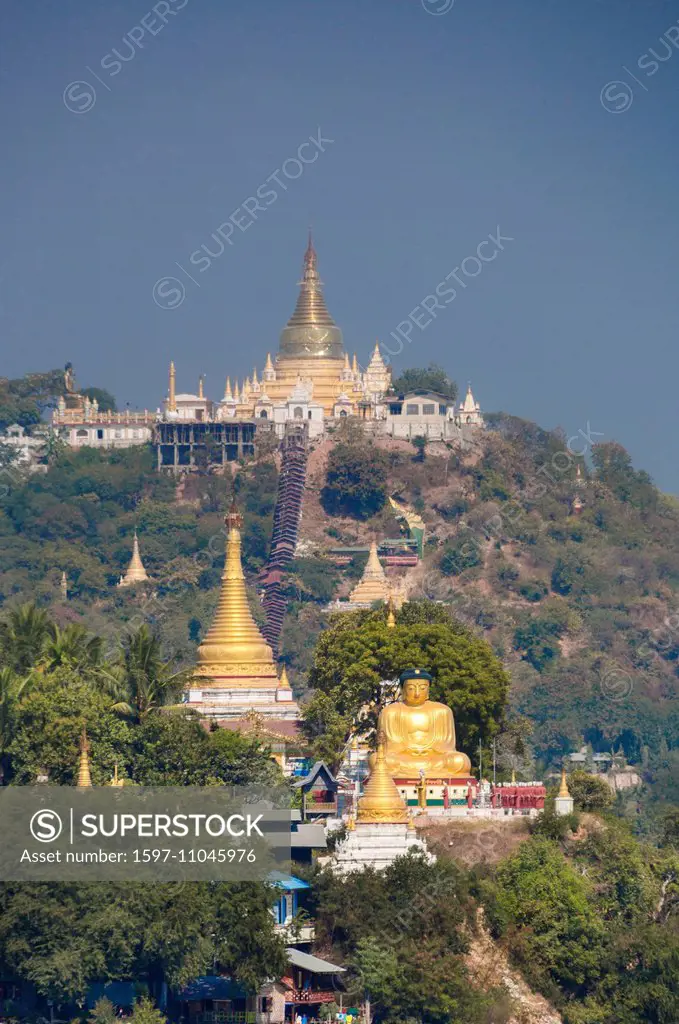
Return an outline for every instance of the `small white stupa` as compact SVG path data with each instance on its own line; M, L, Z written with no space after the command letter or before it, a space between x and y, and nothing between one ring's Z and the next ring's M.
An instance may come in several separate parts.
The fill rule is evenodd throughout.
M574 802L568 788L565 765L562 770L560 791L555 799L555 813L560 816L564 816L572 814L574 809Z

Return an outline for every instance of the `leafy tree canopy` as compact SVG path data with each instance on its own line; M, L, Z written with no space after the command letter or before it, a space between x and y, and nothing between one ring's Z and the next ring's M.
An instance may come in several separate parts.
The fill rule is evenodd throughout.
M104 389L95 387L88 387L80 390L80 394L92 400L96 400L100 412L116 411L116 399L111 393Z
M367 519L379 512L385 504L387 496L387 463L383 453L369 444L363 436L359 440L339 441L329 453L326 474L326 481L320 496L323 507L329 515L347 515L359 519Z
M458 387L455 381L451 380L444 369L436 364L431 363L425 368L415 368L405 369L393 382L393 388L399 395L415 390L429 390L437 392L453 400L458 397Z
M424 601L405 606L397 615L395 629L387 628L385 611L342 613L321 636L315 651L310 683L318 692L304 711L307 734L314 738L319 721L330 721L339 735L346 724L359 720L365 707L369 707L364 724L373 728L383 703L395 697L384 694L382 683L386 680L397 680L404 668L419 667L433 674L430 699L448 704L455 713L458 747L473 752L481 737L488 742L500 729L508 693L508 678L501 664L487 645L435 604Z

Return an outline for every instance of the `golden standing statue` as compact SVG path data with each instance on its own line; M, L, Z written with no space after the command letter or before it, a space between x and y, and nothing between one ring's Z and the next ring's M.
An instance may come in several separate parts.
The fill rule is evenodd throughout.
M471 764L467 755L456 750L456 739L453 713L447 705L428 700L431 675L419 669L410 669L402 673L399 681L401 685L401 700L385 707L379 716L378 735L384 747L386 764L392 778L411 779L467 776L471 770Z

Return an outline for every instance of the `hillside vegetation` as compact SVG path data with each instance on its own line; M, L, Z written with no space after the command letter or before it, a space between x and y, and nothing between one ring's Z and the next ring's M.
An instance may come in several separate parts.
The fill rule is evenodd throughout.
M375 537L399 536L402 528L386 499L391 494L420 512L427 526L424 562L409 571L390 570L389 575L405 583L410 598L444 602L455 619L487 639L511 676L510 719L528 721L525 769L559 764L563 755L588 743L593 751L619 750L642 774L657 802L668 801L679 779L679 704L676 693L679 646L679 504L660 492L617 443L598 443L587 429L570 439L501 413L465 452L442 442L423 445L367 438L354 424L312 447L301 527L302 548L286 580L287 610L282 649L298 694L308 689L317 636L330 621L322 607L332 598L347 595L364 564L360 557L341 570L326 558L329 546L365 545ZM147 623L160 635L166 656L188 666L214 611L224 552L223 512L236 492L245 516L244 558L251 585L266 559L277 483L276 455L237 468L236 476L196 475L183 484L155 472L151 450L144 448L105 453L84 449L75 453L55 447L45 471L26 478L13 466L10 486L0 491L0 601L8 608L34 597L61 626L77 622L103 638L116 638L125 625ZM124 592L114 587L129 558L135 526L153 587ZM63 569L68 574L69 602L60 600L59 581ZM253 610L261 622L262 613L253 588ZM583 505L579 515L572 514L576 495Z

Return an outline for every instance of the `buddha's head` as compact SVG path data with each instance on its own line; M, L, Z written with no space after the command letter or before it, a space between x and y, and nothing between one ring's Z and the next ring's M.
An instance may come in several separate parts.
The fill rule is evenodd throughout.
M419 669L409 669L402 673L399 680L402 688L403 701L409 706L414 707L424 704L428 700L431 677L427 672Z

